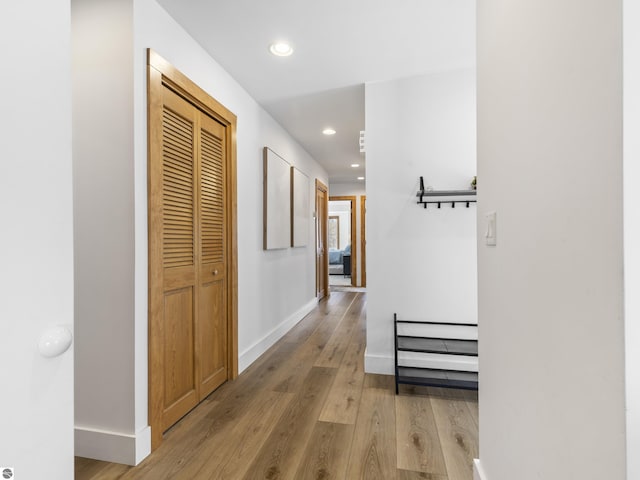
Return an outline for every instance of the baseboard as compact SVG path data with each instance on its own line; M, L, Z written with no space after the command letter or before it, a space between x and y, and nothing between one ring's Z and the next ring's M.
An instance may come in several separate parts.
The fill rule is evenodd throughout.
M395 375L394 366L394 356L378 355L369 354L365 348L364 362L365 360L365 372L368 373L390 375Z
M81 457L135 466L150 454L151 450L151 429L147 426L133 435L82 427L75 427L75 455Z
M473 462L473 480L488 480L482 469L479 459L474 459Z
M263 337L248 348L239 355L239 360L238 365L239 373L246 369L250 365L267 350L308 314L317 306L317 300L315 297L305 305L282 322Z

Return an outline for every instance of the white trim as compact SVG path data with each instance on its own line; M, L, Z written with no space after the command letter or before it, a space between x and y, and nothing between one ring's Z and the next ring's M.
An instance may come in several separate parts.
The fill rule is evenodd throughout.
M135 466L151 453L151 430L148 425L135 434L127 434L83 427L75 427L75 456Z
M395 375L394 366L394 357L385 355L374 355L367 353L367 349L365 347L365 372L368 373L390 375Z
M480 461L479 459L474 459L473 462L473 480L488 480L481 466Z
M239 373L246 369L250 365L261 355L265 352L292 328L307 315L317 306L317 299L314 297L313 299L278 325L262 338L249 347L239 355Z

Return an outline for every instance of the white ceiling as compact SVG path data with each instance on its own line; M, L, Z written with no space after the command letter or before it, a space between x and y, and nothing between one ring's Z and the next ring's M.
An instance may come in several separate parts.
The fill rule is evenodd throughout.
M382 81L456 68L473 66L475 62L475 0L158 0L161 5L328 171L330 183L351 182L364 173L364 155L359 152L359 131L365 129L364 102L364 86L366 82ZM294 47L294 55L284 58L276 57L269 53L269 44L284 39ZM320 132L329 125L338 132L329 138ZM353 163L361 163L359 168L349 167Z

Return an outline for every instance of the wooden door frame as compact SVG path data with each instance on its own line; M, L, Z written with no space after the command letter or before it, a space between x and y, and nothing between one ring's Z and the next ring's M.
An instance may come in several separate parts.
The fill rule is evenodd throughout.
M328 187L318 179L316 177L315 184L315 200L316 222L316 297L323 289L326 297L330 294L329 287L328 256L328 252L325 252L324 259L325 266L324 271L324 277L320 279L320 270L319 265L320 259L317 252L318 250L318 225L323 221L325 226L324 231L323 245L326 247L328 240ZM318 217L320 209L318 207L318 191L324 192L326 201L325 200L324 218L320 219ZM324 288L320 288L321 284Z
M361 263L361 287L366 287L366 195L362 195L360 198L360 216L361 236L360 241Z
M148 322L149 362L148 371L149 393L148 417L151 430L151 446L153 451L161 444L163 436L162 419L162 400L164 384L163 376L162 333L159 320L162 310L162 286L158 280L162 277L161 208L157 208L162 192L152 188L152 175L158 175L159 161L162 157L162 88L167 87L225 126L226 138L227 172L225 181L226 191L225 205L226 221L225 251L227 262L226 272L227 286L227 347L228 379L236 378L238 374L238 289L237 266L237 197L236 116L213 98L153 50L147 49L148 81L148 159L149 233L149 317Z
M357 196L331 196L327 199L330 201L349 201L351 205L350 210L351 251L351 286L357 286L357 276L358 270L356 242L356 220L355 216Z

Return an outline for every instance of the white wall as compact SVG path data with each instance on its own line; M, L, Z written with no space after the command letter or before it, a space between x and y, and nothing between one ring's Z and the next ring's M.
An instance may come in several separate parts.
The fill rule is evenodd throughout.
M478 253L480 380L480 460L486 480L581 479L625 479L624 338L622 283L622 113L621 0L519 1L487 0L478 3L478 221L479 240ZM484 213L497 211L497 247L483 245Z
M640 197L638 186L640 179L640 137L637 133L640 129L640 32L637 27L640 22L640 3L633 0L624 0L624 38L624 200L624 221L625 241L624 260L625 282L625 332L627 412L627 480L640 479L640 433L640 295L640 248L640 216L638 212Z
M330 183L328 187L330 196L355 196L356 200L354 206L354 212L356 220L356 235L355 240L352 241L352 250L355 249L357 257L356 286L362 286L362 262L361 239L361 226L362 222L361 215L361 207L362 197L366 195L364 182L359 183Z
M4 2L0 19L0 51L2 55L2 133L0 137L0 204L2 208L2 223L0 239L0 290L2 294L0 305L0 382L3 387L0 416L0 467L14 467L15 479L42 479L65 480L73 478L73 347L58 357L47 359L38 354L38 340L45 329L61 324L73 332L73 237L70 42L70 9L68 0L38 0L31 2Z
M107 2L100 0L72 0L74 197L75 240L76 358L75 386L76 404L76 451L78 455L135 463L135 454L123 461L124 452L135 450L134 372L132 365L134 354L134 274L133 101L133 4L131 0ZM127 448L112 446L123 434L126 438ZM92 437L99 437L102 441L96 445Z
M476 247L476 208L473 203L469 208L459 205L454 210L449 206L425 208L416 204L420 176L435 189L467 189L476 172L475 145L475 73L472 68L387 82L367 84L365 90L366 119L367 195L367 283L368 295L366 371L391 374L393 370L393 313L397 312L402 318L465 323L475 323L477 319Z
M239 326L239 368L244 369L315 306L315 258L313 221L309 228L308 247L265 252L262 247L262 148L267 145L313 179L318 178L327 184L326 172L153 0L85 1L74 2L74 98L76 111L74 141L76 183L76 232L78 268L77 290L82 356L78 359L76 434L77 454L134 465L147 455L150 447L147 414L147 213L146 48L152 48L237 115Z

